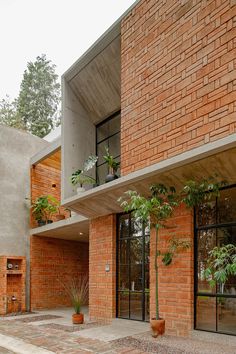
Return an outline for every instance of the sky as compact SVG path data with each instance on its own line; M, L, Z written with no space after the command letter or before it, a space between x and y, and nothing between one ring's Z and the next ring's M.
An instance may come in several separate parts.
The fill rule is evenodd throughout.
M61 76L120 16L136 1L134 0L22 0L0 0L0 100L8 94L12 100L18 96L23 73L27 66L27 62L31 61L35 61L36 57L44 53L56 66L56 73Z

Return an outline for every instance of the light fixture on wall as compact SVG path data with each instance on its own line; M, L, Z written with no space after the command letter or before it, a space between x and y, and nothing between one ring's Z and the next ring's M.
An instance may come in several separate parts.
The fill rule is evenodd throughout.
M52 184L51 186L54 191L56 188L56 183L52 183Z

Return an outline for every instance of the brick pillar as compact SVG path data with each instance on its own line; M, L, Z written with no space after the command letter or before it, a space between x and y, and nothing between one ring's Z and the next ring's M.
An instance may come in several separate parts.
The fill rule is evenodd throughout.
M89 311L91 319L111 320L116 314L116 215L109 215L107 216L101 217L91 220L90 224L89 243ZM106 266L109 266L109 271L106 271Z
M2 315L6 314L7 310L7 290L6 271L6 257L2 256L0 258L0 315Z
M183 205L176 210L175 214L169 221L170 228L166 229L162 229L159 233L159 242L158 247L161 252L165 252L168 244L168 240L172 237L183 239L191 242L191 248L187 250L181 250L174 255L172 263L168 266L164 265L159 256L159 306L160 316L166 320L166 333L171 335L186 336L193 327L194 299L194 264L193 260L194 252L194 243L193 216L191 211L186 209ZM151 317L155 317L155 274L154 265L155 243L155 230L151 229L150 254L150 311Z

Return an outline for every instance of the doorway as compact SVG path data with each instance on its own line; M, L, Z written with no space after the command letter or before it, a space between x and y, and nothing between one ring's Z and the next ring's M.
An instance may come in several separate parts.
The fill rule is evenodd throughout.
M149 321L149 274L150 232L150 228L145 226L138 220L131 217L131 214L123 214L118 216L117 239L117 317L125 319L144 321Z

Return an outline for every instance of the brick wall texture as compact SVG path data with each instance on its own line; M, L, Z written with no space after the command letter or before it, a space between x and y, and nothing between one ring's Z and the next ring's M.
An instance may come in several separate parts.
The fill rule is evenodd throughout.
M24 312L26 309L26 293L25 289L26 273L26 262L25 257L5 256L1 256L0 259L0 315L12 312ZM7 264L10 263L14 265L12 270L7 270ZM12 300L13 295L17 299L13 302ZM16 270L14 266L17 264L19 268Z
M184 336L193 328L194 290L194 272L193 249L194 237L193 216L191 211L183 206L180 206L176 211L173 217L168 221L167 228L160 230L159 235L158 248L162 254L167 251L170 238L174 237L178 239L188 241L192 247L186 250L181 249L176 252L170 265L166 266L161 262L162 257L159 257L159 268L158 272L159 292L159 304L160 316L166 320L166 333L171 335ZM154 267L155 251L155 242L156 238L154 229L152 229L150 243L150 316L155 318L155 271Z
M51 195L57 199L60 203L61 197L61 171L57 168L40 163L35 166L31 168L31 200L33 201L40 196ZM60 207L60 213L66 215L64 216L69 217L69 212L62 207ZM37 227L37 223L31 215L31 227ZM52 184L56 183L56 188L52 188ZM53 215L51 220L55 221L55 215Z
M121 31L121 149L122 171L123 175L173 156L236 132L236 39L236 0L180 0L141 0L122 22Z
M116 217L113 215L109 215L104 217L100 217L92 220L90 224L89 240L89 309L90 319L102 319L109 320L113 317L115 317L116 305ZM107 273L105 269L106 265L109 265L110 269Z
M72 278L76 279L82 275L88 274L88 243L82 243L74 241L62 240L35 236L31 236L31 263L30 267L31 271L31 309L55 308L61 306L71 306L70 300L64 289L63 283L69 282Z

